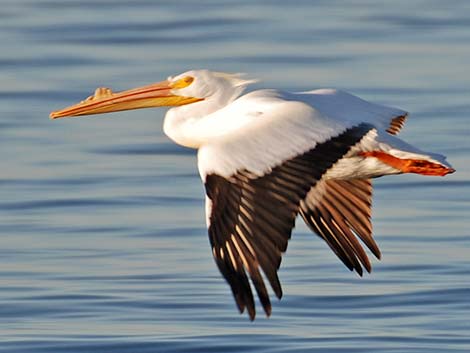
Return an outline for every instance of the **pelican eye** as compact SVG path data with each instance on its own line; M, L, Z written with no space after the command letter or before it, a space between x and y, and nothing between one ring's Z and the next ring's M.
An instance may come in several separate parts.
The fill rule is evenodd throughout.
M171 84L171 88L176 89L181 89L189 86L194 80L194 78L190 76L186 76L182 78Z

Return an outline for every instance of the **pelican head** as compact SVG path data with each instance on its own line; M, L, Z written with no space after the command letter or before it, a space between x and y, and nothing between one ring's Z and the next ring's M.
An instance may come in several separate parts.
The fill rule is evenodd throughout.
M105 113L127 110L156 107L177 107L191 104L193 112L199 115L206 115L228 104L241 94L246 86L253 81L242 79L240 74L232 74L202 70L191 70L163 81L137 88L115 93L108 88L101 87L96 89L94 94L79 103L51 113L49 118L53 119ZM199 109L194 109L197 105Z

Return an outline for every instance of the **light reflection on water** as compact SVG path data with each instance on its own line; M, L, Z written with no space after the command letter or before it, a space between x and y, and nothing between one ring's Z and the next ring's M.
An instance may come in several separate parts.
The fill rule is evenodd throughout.
M386 6L369 0L345 4L338 1L318 2L302 1L291 7L280 1L179 2L37 1L4 1L0 15L0 118L2 171L0 177L0 352L325 352L411 352L465 352L470 350L469 262L470 252L468 221L470 194L468 158L469 73L466 69L470 56L467 1L433 2L395 2ZM195 152L171 144L161 131L164 110L125 112L116 115L51 122L47 118L49 111L82 99L102 84L118 90L156 81L190 68L204 68L248 73L263 80L255 86L302 90L327 86L347 89L367 99L404 108L413 113L401 136L422 148L447 154L458 173L443 179L403 176L376 180L374 215L375 234L383 252L383 261L373 261L374 272L361 278L348 272L320 240L299 223L280 271L285 293L283 301L274 303L273 316L267 320L261 314L253 324L237 313L229 291L212 261L204 224L203 191L196 168Z

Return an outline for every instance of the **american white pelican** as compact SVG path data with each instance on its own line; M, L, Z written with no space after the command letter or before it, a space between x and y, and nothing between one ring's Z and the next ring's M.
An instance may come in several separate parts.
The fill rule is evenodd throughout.
M206 218L210 242L215 262L231 288L240 312L246 309L251 320L255 318L255 306L249 276L267 316L271 314L271 304L260 268L269 282L276 296L281 299L282 292L277 273L298 213L314 232L324 240L347 267L362 276L363 267L370 273L371 264L358 238L380 259L380 251L373 238L370 218L372 193L371 178L392 174L409 173L443 176L454 171L441 155L421 151L394 136L401 130L407 116L406 111L370 103L348 93L331 89L323 89L298 93L283 92L275 90L260 90L241 95L250 82L238 75L194 69L161 82L115 94L108 88L98 88L94 95L75 105L51 113L51 119L150 107L171 106L164 120L164 132L178 144L198 149L198 167L206 192Z

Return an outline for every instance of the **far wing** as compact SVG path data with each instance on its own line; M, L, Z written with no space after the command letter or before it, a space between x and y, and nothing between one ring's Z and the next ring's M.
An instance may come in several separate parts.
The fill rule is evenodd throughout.
M403 126L408 115L406 111L400 109L369 102L347 92L341 90L329 89L320 89L312 91L306 92L299 94L299 98L303 96L303 100L331 118L339 121L355 123L360 122L367 122L373 124L379 129L384 130L393 135L397 134Z

